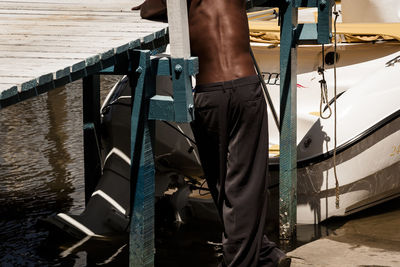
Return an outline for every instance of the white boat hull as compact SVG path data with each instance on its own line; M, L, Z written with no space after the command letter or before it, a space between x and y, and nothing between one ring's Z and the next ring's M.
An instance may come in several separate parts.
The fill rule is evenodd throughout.
M320 116L320 81L323 77L317 73L318 67L322 65L321 46L301 46L298 50L297 101L298 186L297 197L298 204L297 221L300 224L318 223L333 216L343 216L400 195L400 101L400 62L390 66L385 63L400 57L400 45L396 43L378 43L376 44L357 44L347 45L339 44L338 49L339 59L337 63L337 88L340 95L337 100L337 140L338 150L336 161L340 195L340 207L336 209L335 179L333 170L334 128L334 115L324 121ZM263 73L279 73L279 47L254 44L253 51ZM333 66L325 64L325 75L329 92L329 99L333 99ZM270 112L270 146L279 146L279 134ZM279 114L279 85L273 83L268 86L275 108ZM330 45L325 51L325 55L334 50ZM275 183L279 182L275 173ZM328 110L322 113L327 116Z

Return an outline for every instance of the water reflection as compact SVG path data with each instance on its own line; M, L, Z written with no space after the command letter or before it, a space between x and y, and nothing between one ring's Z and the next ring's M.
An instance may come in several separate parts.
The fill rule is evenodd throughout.
M48 182L47 184L49 191L57 192L57 199L61 201L70 202L69 194L74 191L71 181L67 178L71 176L67 169L67 165L71 163L71 156L65 146L68 140L66 130L65 132L64 126L67 118L66 115L67 111L66 104L67 96L61 92L66 88L58 88L58 89L48 92L47 105L49 124L48 132L45 137L46 141L51 145L48 150L44 151L44 155L48 158L48 163L52 169L53 179Z
M7 108L0 110L0 251L0 262L2 266L55 266L126 265L128 260L127 235L111 240L90 240L79 247L74 247L78 241L71 239L58 231L51 231L38 225L39 219L61 212L80 214L84 207L82 116L82 93L81 80L68 85L64 88L56 89L48 93ZM204 258L197 261L202 266L214 266L217 261L213 245L207 245L207 240L219 241L209 237L220 238L220 229L206 223L195 222L178 228L174 225L164 221L168 208L163 205L159 213L162 221L158 225L156 245L159 252L156 261L159 267L174 262L184 265L191 257ZM106 76L102 78L101 100L105 98L107 92L120 77ZM188 245L194 247L193 253L183 253ZM69 248L71 253L61 256Z
M84 245L74 248L78 241L69 238L61 233L37 226L38 219L60 212L80 214L84 207L82 116L82 93L81 80L68 85L65 89L52 90L48 95L43 95L4 109L0 111L0 266L126 266L128 261L127 236L119 237L112 240L88 240ZM159 202L156 208L158 218L156 228L156 266L216 266L220 252L214 244L219 242L221 229L213 223L198 221L192 221L178 228L171 222L174 215L168 215L169 208L167 202ZM288 250L322 236L329 235L346 222L330 222L320 225L298 226L298 242L289 246ZM105 76L102 81L101 97L103 100L107 92L119 77ZM69 254L62 258L59 254L66 251L72 247Z
M68 170L71 160L71 156L66 147L69 140L65 130L65 125L67 109L67 98L65 90L59 89L50 92L48 96L44 95L23 102L0 111L0 139L2 145L0 149L0 214L1 218L0 225L0 263L15 265L32 265L42 261L36 250L40 242L46 238L46 231L38 231L35 227L37 219L61 211L68 211L73 203L73 199L70 195L74 190L73 178Z

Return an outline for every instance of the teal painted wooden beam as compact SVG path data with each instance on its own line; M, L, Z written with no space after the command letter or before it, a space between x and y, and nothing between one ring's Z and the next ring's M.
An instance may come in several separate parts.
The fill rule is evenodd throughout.
M280 225L280 238L285 240L290 239L296 236L296 226L297 218L296 213L297 209L297 143L296 139L297 127L296 97L297 83L297 43L295 32L297 25L298 10L294 6L293 1L289 1L286 5L280 6L281 24L280 65L280 120L281 124L280 135L280 181L279 185L280 193L279 201Z
M135 72L129 74L130 82L133 89L132 96L134 96L131 120L131 211L130 234L130 250L129 265L134 267L145 266L154 266L154 172L153 149L152 143L154 134L154 127L151 127L152 122L148 122L149 99L155 94L155 83L150 66L150 51L137 51L133 54L138 60L139 64Z
M175 121L174 102L173 98L169 96L162 96L156 95L150 99L149 118L151 120Z
M287 0L280 6L281 26L280 63L280 120L281 124L280 135L280 195L279 199L280 233L280 238L284 240L292 240L296 235L297 213L297 110L297 45L300 43L330 43L332 36L331 32L332 10L333 0ZM304 24L298 25L298 7L317 7L319 11L318 24Z
M318 21L317 25L318 37L317 39L319 44L327 44L331 43L332 35L332 7L334 4L334 0L319 0L318 11Z

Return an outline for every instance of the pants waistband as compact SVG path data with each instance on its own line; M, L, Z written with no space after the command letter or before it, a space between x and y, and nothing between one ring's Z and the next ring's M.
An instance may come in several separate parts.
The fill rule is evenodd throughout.
M196 92L207 92L220 90L231 89L238 87L254 84L259 83L260 81L258 76L256 75L251 75L253 76L249 76L232 80L228 81L212 83L197 85L196 84L195 91Z

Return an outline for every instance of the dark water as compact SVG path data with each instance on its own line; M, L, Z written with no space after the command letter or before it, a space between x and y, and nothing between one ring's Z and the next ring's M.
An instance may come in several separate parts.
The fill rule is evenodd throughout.
M0 155L0 261L3 266L16 266L51 265L53 261L39 255L38 247L47 237L47 231L38 231L35 227L38 218L44 217L60 211L80 212L84 206L83 192L82 141L82 127L81 90L78 83L74 83L65 90L53 90L48 95L43 95L4 109L0 111L0 138L1 142Z
M79 214L84 210L83 152L82 125L82 93L81 80L67 86L7 108L0 110L0 266L126 266L128 262L128 240L126 235L112 240L89 241L66 256L61 254L78 242L42 226L39 219L61 212ZM220 229L206 222L191 222L179 227L171 223L167 201L160 201L157 205L156 250L156 266L186 266L191 261L191 266L216 266L218 252L215 245L209 245L207 241L218 242ZM107 92L120 77L112 76L104 76L101 83L102 87L101 95L103 100Z
M128 266L128 236L117 237L111 240L90 240L78 248L71 250L78 242L40 225L39 219L61 212L79 214L84 210L82 118L82 93L81 80L68 85L65 89L57 89L48 93L7 108L0 110L0 266ZM215 243L220 242L220 227L215 223L193 220L179 226L174 223L168 202L165 198L156 204L156 266L216 266L221 252ZM335 219L320 225L298 226L297 242L281 245L287 251L313 240L326 236L332 236L347 242L363 240L367 245L398 246L399 235L393 235L393 229L398 229L400 214L400 198L345 219ZM387 234L387 239L393 238L392 243L380 242L372 236L360 237L360 233L354 234L355 229L362 229L367 233L375 233L380 236ZM103 100L107 92L119 77L105 76L102 81L102 89L101 93ZM379 226L375 223L380 217Z

